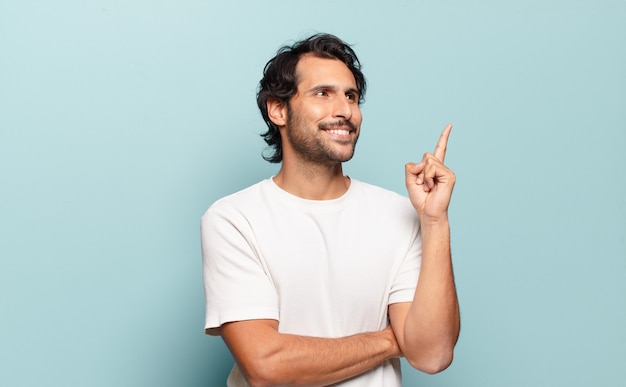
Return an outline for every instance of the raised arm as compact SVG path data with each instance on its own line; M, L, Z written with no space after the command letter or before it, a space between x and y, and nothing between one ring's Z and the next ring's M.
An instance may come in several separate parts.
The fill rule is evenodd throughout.
M412 203L419 215L422 240L422 263L418 282L412 302L394 304L389 307L390 320L399 345L408 362L414 367L428 373L440 372L449 366L452 361L454 347L458 338L460 327L459 309L452 267L450 248L450 231L448 219L448 208L456 177L453 172L444 165L447 143L452 126L448 124L443 131L433 154L426 153L419 164L410 163L406 165L406 186Z
M229 348L245 378L252 387L259 386L287 385L300 386L323 386L335 383L360 374L377 366L388 359L402 356L391 328L378 332L366 333L340 338L321 338L283 334L278 332L278 322L274 320L249 320L224 324L220 329L220 333Z

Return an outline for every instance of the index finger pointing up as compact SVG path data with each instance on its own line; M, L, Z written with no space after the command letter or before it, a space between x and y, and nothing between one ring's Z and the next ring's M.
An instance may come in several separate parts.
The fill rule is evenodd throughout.
M452 128L452 124L448 124L444 129L438 141L434 151L434 155L437 159L443 163L445 158L447 146L448 139Z

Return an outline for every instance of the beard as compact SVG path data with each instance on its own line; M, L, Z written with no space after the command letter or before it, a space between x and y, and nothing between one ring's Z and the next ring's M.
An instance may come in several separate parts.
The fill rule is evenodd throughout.
M356 145L358 139L358 135L347 140L342 141L329 138L325 131L337 127L343 127L348 126L352 131L356 132L356 126L351 122L347 120L339 120L331 122L323 122L314 127L309 122L299 115L295 113L289 107L288 111L287 134L287 138L295 152L303 161L319 164L332 165L348 161L353 157Z

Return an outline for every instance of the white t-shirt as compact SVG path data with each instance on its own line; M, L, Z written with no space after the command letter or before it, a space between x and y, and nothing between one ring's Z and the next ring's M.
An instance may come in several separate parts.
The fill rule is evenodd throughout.
M419 274L421 259L421 242L417 214L407 198L390 191L352 179L348 192L338 199L320 201L301 199L279 188L270 178L215 202L207 211L201 221L204 283L206 298L206 329L216 328L227 322L255 319L278 319L280 332L301 335L333 338L381 330L388 326L388 304L412 301ZM395 358L366 373L338 384L342 386L401 386L400 363ZM229 379L229 386L246 386L236 365Z

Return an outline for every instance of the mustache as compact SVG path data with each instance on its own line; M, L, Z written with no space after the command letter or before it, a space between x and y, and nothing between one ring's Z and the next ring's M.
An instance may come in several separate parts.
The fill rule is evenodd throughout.
M344 127L346 126L350 128L351 130L356 131L356 127L352 122L345 120L337 120L339 121L329 122L324 122L319 124L319 129L325 130Z

